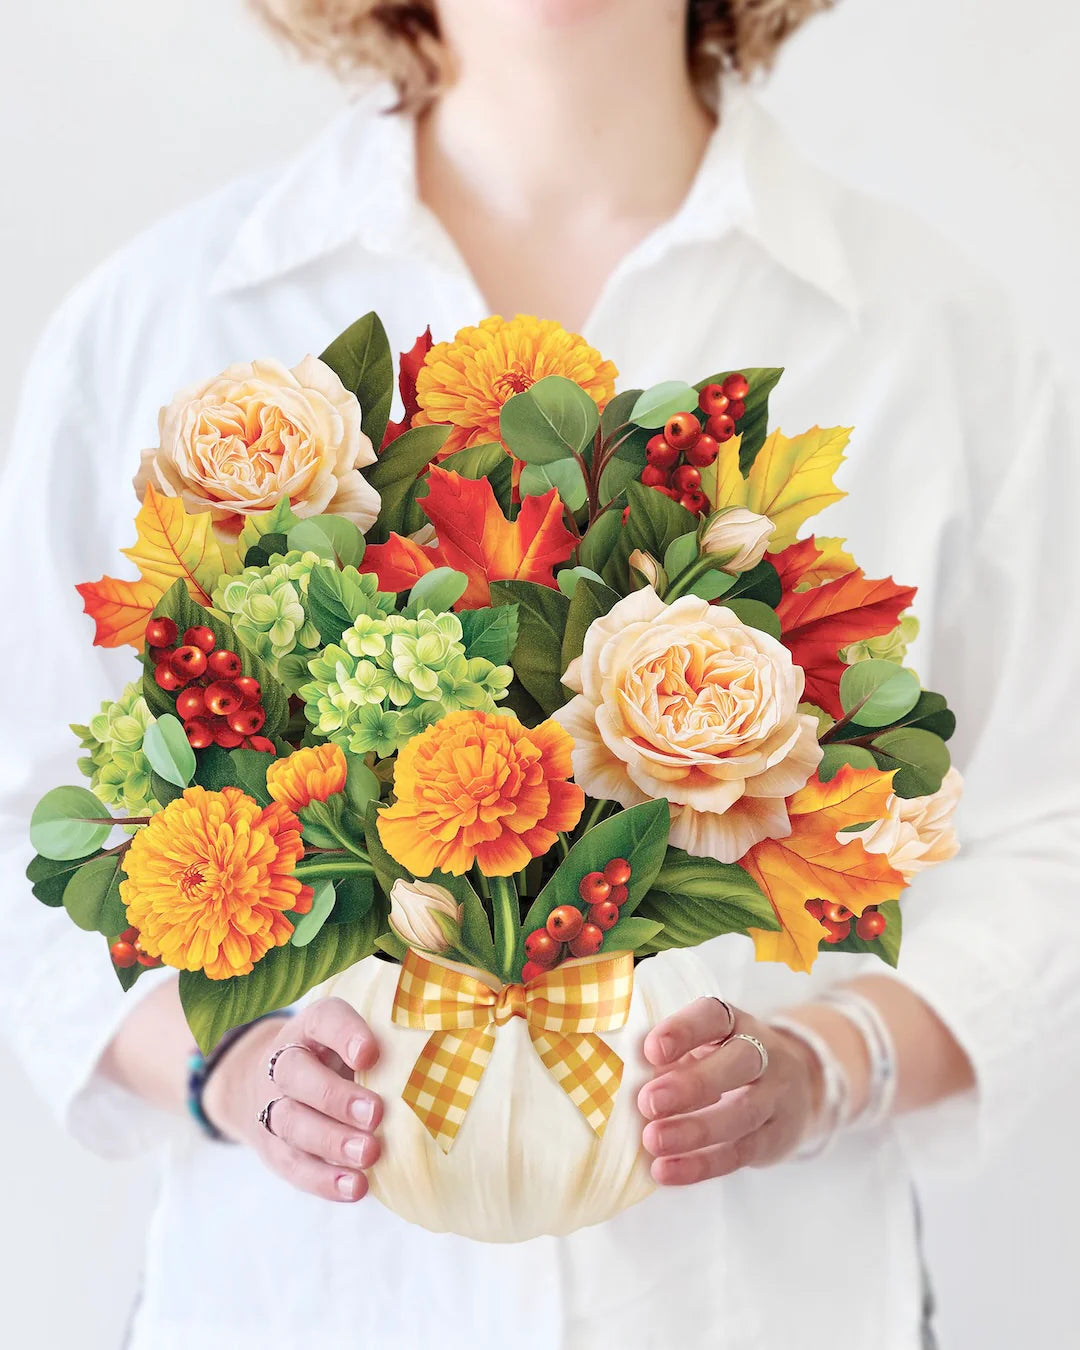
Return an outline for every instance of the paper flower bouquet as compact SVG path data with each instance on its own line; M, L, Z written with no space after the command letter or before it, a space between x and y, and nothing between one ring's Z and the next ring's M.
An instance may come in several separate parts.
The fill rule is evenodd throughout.
M833 484L848 431L767 432L768 398L782 371L754 368L615 393L615 367L553 321L491 318L435 346L427 333L400 361L401 422L390 422L394 368L383 325L371 314L291 371L271 360L235 368L179 396L161 415L159 444L141 457L133 581L108 578L79 586L99 644L137 649L140 675L77 731L90 784L52 789L32 813L33 893L104 939L123 987L154 965L177 968L185 1016L204 1050L231 1028L320 987L350 1000L372 1023L383 1052L365 1080L385 1097L387 1149L371 1175L373 1193L409 1220L494 1241L565 1231L606 1218L651 1189L634 1099L648 1072L639 1049L648 1026L712 987L705 965L687 949L727 933L748 935L759 957L808 971L822 945L896 960L902 931L898 899L914 872L951 855L958 778L948 758L953 713L903 665L914 590L864 576L838 540L797 536L807 518L843 495Z

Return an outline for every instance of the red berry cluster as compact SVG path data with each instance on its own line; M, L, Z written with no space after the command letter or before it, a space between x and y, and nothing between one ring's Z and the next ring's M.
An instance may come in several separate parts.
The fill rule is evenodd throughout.
M700 416L692 412L679 412L669 418L662 433L655 434L646 445L646 465L641 474L641 482L661 492L696 515L709 509L709 503L701 487L701 470L715 462L721 444L735 436L738 423L745 414L749 383L742 373L728 375L723 384L709 384L700 391L698 405L705 418L703 427Z
M129 927L120 936L117 941L110 946L110 955L114 965L119 969L128 969L137 964L147 968L156 968L163 964L162 959L145 951L140 941L139 932L135 927Z
M828 930L824 942L833 945L842 942L849 937L854 916L851 911L841 904L813 899L805 901L805 910ZM859 939L869 942L881 937L887 926L887 921L876 906L868 906L855 921L855 931Z
M624 857L609 860L602 871L586 873L579 885L579 896L589 907L586 915L577 906L568 904L556 907L549 916L546 925L531 932L525 939L526 964L523 969L523 979L526 983L558 965L566 956L583 957L599 953L605 934L618 920L620 906L627 900L631 866Z
M274 753L274 743L259 733L266 719L258 680L242 674L242 661L235 651L216 649L215 633L206 625L187 628L179 645L177 625L168 617L150 618L145 631L156 682L166 692L177 692L176 710L193 749L204 749L215 744L227 749L249 748L266 753Z

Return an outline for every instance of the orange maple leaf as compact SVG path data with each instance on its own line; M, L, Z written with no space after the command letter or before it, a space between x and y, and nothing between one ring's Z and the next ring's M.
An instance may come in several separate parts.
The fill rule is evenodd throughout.
M776 568L784 592L793 591L797 588L815 587L857 570L855 561L843 548L844 539L824 538L819 541L814 535L798 541L781 551L766 554L766 559Z
M490 605L489 582L496 580L527 580L555 588L554 567L568 559L577 541L562 522L563 506L556 490L524 498L517 518L511 522L503 514L487 479L473 480L432 465L427 474L428 495L417 501L436 530L437 544L424 545L392 533L386 544L369 546L359 570L376 573L382 590L395 591L410 589L423 574L437 567L450 567L466 575L469 585L455 608L474 609Z
M416 381L418 373L433 344L430 324L417 339L409 351L400 353L398 386L405 414L400 422L389 421L380 448L380 453L394 440L406 431L419 407L416 396Z
M869 853L857 838L840 844L836 834L857 824L884 817L894 774L845 765L829 783L822 783L816 776L787 802L792 832L784 839L768 839L754 846L740 862L770 900L782 926L779 931L750 930L758 960L782 961L794 970L809 971L827 929L805 910L805 901L815 899L841 904L858 917L867 906L898 898L906 884L901 874L891 867L885 855Z
M890 578L869 581L858 568L832 581L805 591L785 591L776 609L781 625L781 639L806 674L805 698L836 718L843 714L838 685L846 667L839 659L838 650L856 641L889 633L898 624L901 613L911 605L917 589L899 586ZM789 561L787 576L794 573Z
M158 601L177 579L183 578L193 599L209 607L213 583L226 569L224 556L212 529L210 513L187 514L181 499L162 494L150 483L135 521L137 534L135 545L121 551L139 568L140 580L130 581L103 576L98 582L82 583L76 587L84 602L84 611L94 619L96 627L94 645L113 647L128 644L142 650L144 628Z

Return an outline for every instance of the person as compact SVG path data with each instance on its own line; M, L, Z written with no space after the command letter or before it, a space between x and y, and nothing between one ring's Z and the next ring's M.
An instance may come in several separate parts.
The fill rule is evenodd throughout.
M450 0L396 5L357 0L267 0L268 16L309 54L384 77L285 169L249 177L151 230L98 271L53 318L28 376L2 498L8 555L20 560L20 583L8 592L22 655L11 664L5 749L10 815L2 989L7 1023L36 1082L77 1136L106 1155L158 1148L163 1177L130 1344L137 1350L274 1350L306 1345L577 1350L616 1343L630 1350L908 1350L930 1344L911 1169L968 1160L1004 1135L1077 1044L1078 941L1075 674L1076 590L1055 551L1068 536L1078 477L1050 367L992 291L927 231L806 165L741 84L821 0ZM906 897L900 966L824 954L810 976L755 961L745 938L718 938L702 949L716 984L650 1034L645 1050L657 1073L639 1099L657 1194L599 1227L515 1246L487 1246L409 1226L365 1196L367 1168L395 1143L380 1131L381 1103L351 1078L378 1053L378 1036L343 1002L328 999L251 1025L218 1061L203 1098L208 1120L239 1148L208 1141L183 1113L190 1041L172 975L154 971L124 997L90 938L31 901L22 877L26 813L44 786L70 778L73 744L58 730L115 694L123 665L89 644L73 585L105 568L131 536L130 476L172 391L238 360L316 350L368 308L380 313L398 350L429 325L442 338L492 312L555 316L617 363L625 387L752 364L788 367L771 405L773 425L854 424L842 502L826 518L868 572L918 584L922 629L911 662L960 711L954 758L966 778L959 859L916 878ZM837 1084L847 1083L846 1127L833 1132ZM267 1131L258 1118L271 1095L279 1099Z

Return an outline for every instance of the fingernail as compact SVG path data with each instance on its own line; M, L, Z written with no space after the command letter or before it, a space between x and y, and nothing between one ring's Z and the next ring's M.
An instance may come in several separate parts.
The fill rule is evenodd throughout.
M648 1110L650 1115L654 1118L666 1114L670 1107L671 1099L670 1095L662 1091L651 1093L648 1099Z
M364 1049L364 1040L358 1037L352 1040L347 1047L347 1051L348 1061L351 1067L356 1067Z
M352 1199L356 1197L358 1184L357 1178L353 1174L343 1173L338 1176L336 1185L339 1193L343 1198Z
M374 1117L374 1103L368 1098L357 1098L352 1102L351 1111L353 1119L359 1124L361 1128L366 1130L372 1125Z
M344 1151L347 1157L363 1167L369 1148L369 1141L363 1137L354 1137L347 1140L344 1145Z
M675 1050L675 1043L672 1037L666 1036L661 1036L658 1042L661 1053L665 1061L669 1061L673 1058Z

